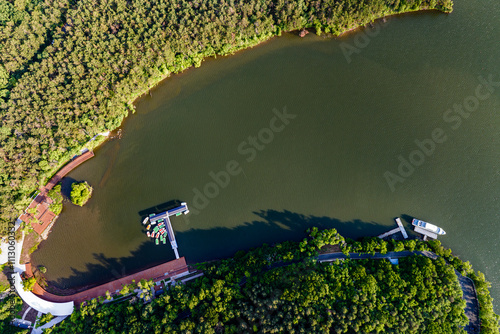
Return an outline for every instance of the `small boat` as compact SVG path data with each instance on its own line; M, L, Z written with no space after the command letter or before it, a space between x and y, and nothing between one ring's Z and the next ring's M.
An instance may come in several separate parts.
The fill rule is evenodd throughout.
M166 244L166 239L163 239L163 244Z
M184 211L184 215L187 215L189 212L189 210L185 210L187 211Z
M443 229L437 226L421 220L415 219L412 220L412 225L416 226L434 233L440 235L445 235L446 233Z
M142 224L145 225L147 225L145 224L149 221L149 217L147 217L143 220Z
M149 230L151 226L151 225L150 223L147 227L147 230Z
M159 241L157 238L155 241L156 246L157 245L159 245Z
M156 213L151 213L150 215L149 213L149 218L150 218L156 215Z
M151 236L149 230L147 233L148 238L149 237Z

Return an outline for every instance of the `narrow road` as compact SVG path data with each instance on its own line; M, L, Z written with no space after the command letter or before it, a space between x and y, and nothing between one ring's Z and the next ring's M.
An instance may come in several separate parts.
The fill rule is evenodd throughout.
M428 257L432 259L436 259L440 257L432 252L426 251L402 251L400 252L387 252L386 254L376 253L373 255L369 254L349 253L349 256L339 252L333 253L322 254L316 257L320 262L327 261L332 261L338 259L348 259L346 258L355 259L374 259L395 258L399 258L406 257L414 255L420 255Z
M465 313L470 322L464 328L468 334L473 334L480 333L479 302L478 304L477 294L472 280L469 278L462 275L456 270L455 270L458 280L463 292L463 298L466 302ZM349 256L342 253L332 253L322 254L316 257L319 262L327 262L342 259L375 259L398 258L406 257L414 255L421 255L433 259L437 259L439 256L432 252L428 251L403 251L399 252L387 252L386 254L376 253L373 255L369 254L349 253Z
M466 303L465 313L469 320L469 324L465 328L466 332L470 334L480 333L479 305L475 288L473 282L470 278L463 276L457 271L456 272L457 276L463 292L463 298L465 299Z

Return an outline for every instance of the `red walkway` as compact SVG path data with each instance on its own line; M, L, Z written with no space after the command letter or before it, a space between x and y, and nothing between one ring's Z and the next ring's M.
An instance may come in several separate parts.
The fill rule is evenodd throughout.
M55 174L51 179L44 187L40 188L40 192L20 217L21 220L27 223L31 223L32 227L38 234L42 234L49 224L53 221L56 216L48 209L52 201L47 195L47 194L62 178L79 165L94 156L93 151L87 151L73 159ZM34 214L28 212L28 209L34 209L36 210Z
M157 281L189 271L184 257L181 258L168 262L159 265L139 272L110 282L98 286L72 295L64 296L60 296L52 294L46 291L37 284L36 283L33 292L41 298L53 302L66 302L75 301L75 306L79 306L82 302L105 295L108 290L113 295L117 290L121 290L124 284L131 284L133 279L137 284L141 279ZM26 264L26 274L29 276L33 276L30 263Z

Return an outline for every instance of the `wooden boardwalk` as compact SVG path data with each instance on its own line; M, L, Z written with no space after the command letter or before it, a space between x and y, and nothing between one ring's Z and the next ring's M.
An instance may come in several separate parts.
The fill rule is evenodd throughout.
M127 284L131 284L134 279L136 283L143 279L157 281L181 274L189 271L189 270L184 257L161 264L156 266L139 272L89 289L72 295L64 296L55 295L46 291L36 283L33 292L41 298L48 301L55 302L66 302L75 301L75 306L79 306L82 302L87 301L100 296L105 296L108 290L112 295L122 289L123 285ZM26 274L29 276L33 276L31 266L28 262L26 265Z
M94 156L93 151L87 151L73 159L55 174L45 186L41 188L39 193L20 217L21 220L26 223L30 223L37 234L41 235L49 225L53 222L56 215L49 210L50 205L52 202L47 194L62 178L79 165ZM35 214L28 212L29 209L35 209Z

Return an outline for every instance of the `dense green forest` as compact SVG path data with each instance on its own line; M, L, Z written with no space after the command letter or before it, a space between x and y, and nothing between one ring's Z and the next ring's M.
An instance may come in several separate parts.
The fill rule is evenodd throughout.
M0 333L5 334L12 334L17 333L22 334L26 334L30 331L26 329L21 329L10 325L10 323L14 317L16 313L21 311L22 304L22 300L17 295L12 293L6 296L2 299L0 299Z
M486 281L481 273L475 275L468 262L464 263L442 247L439 242L428 243L414 240L407 242L386 242L376 238L367 238L358 242L346 240L333 229L320 231L314 228L303 242L286 242L272 246L267 245L247 251L240 251L232 258L198 265L206 275L184 285L178 284L146 305L133 299L105 305L96 300L87 303L58 326L47 331L47 333L282 333L421 333L435 334L464 333L463 326L468 322L464 312L465 303L454 269L465 275L474 276L481 304L481 333L498 333L498 316L493 313ZM396 266L385 260L345 260L319 264L314 258L325 245L338 245L345 253L355 248L360 252L407 250L430 250L442 255L436 260L418 255L401 258Z
M387 15L423 9L435 9L447 12L452 10L452 0L309 0L291 1L273 0L225 1L201 0L187 1L157 0L148 1L126 0L95 1L41 0L0 0L0 228L4 231L8 221L15 219L28 203L30 195L78 151L81 146L97 133L117 128L132 109L131 101L162 78L192 66L199 66L204 57L230 54L240 49L255 45L281 32L305 28L315 28L317 32L337 34Z

